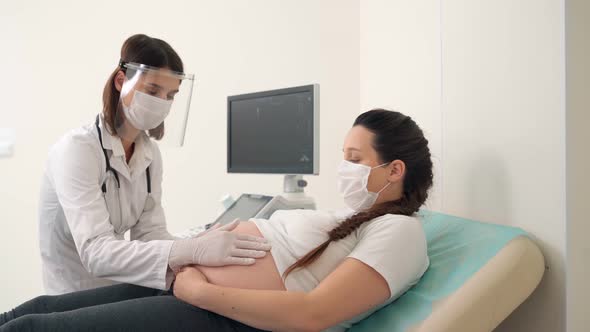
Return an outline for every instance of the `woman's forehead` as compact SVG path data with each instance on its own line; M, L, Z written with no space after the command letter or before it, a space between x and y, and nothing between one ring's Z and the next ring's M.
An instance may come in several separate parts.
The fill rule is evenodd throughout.
M364 151L373 150L372 143L374 134L365 128L361 126L353 126L349 131L345 139L344 146L344 151Z

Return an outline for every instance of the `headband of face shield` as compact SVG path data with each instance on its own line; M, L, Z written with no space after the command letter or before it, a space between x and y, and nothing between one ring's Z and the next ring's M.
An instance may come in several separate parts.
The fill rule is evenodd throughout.
M122 86L115 117L115 125L117 134L121 139L133 142L143 131L151 136L160 140L161 144L174 147L183 146L193 88L194 76L161 68L153 67L141 64L131 63L122 63L121 67L125 74L125 80Z

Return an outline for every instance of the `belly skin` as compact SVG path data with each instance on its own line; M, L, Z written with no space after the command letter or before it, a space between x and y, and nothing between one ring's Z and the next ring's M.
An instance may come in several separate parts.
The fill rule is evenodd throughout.
M275 290L285 290L284 283L278 271L271 253L268 251L264 258L257 259L255 264L248 266L235 266L213 267L197 266L198 269L206 276L210 283L221 286L248 289ZM249 221L243 221L232 232L263 237L255 224Z

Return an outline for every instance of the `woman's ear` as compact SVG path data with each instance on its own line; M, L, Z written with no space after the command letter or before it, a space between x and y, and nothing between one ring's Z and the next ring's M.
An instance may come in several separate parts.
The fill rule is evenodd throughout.
M125 80L125 73L121 70L119 70L115 76L114 81L115 88L120 92L121 92L123 84L124 84Z
M406 167L404 162L400 160L394 160L389 164L388 168L390 171L390 173L388 177L389 182L398 182L402 180L403 180L406 171Z

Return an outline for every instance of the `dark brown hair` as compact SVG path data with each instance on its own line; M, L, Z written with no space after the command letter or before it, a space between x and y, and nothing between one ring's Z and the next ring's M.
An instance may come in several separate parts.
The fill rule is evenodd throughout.
M130 62L147 65L152 67L167 68L173 71L183 72L183 63L179 56L169 44L161 39L153 38L143 34L137 34L128 38L122 45L119 64L109 77L103 91L103 114L107 129L112 135L116 135L116 123L120 123L115 120L115 116L122 116L121 112L117 112L117 109L120 97L120 93L116 88L114 80L118 72L127 70L121 64ZM156 128L149 130L149 136L159 140L164 136L164 122Z
M403 196L397 200L382 203L373 207L368 210L359 212L346 219L328 233L329 239L305 255L287 269L284 273L284 277L295 270L312 264L328 247L331 242L340 240L351 234L364 223L385 214L397 214L410 216L416 213L426 200L433 181L432 164L428 142L420 128L410 117L397 112L380 109L374 109L359 115L352 126L362 126L374 134L372 145L379 157L379 164L400 160L406 164L406 171L403 184Z

